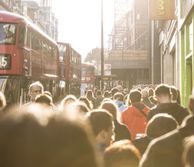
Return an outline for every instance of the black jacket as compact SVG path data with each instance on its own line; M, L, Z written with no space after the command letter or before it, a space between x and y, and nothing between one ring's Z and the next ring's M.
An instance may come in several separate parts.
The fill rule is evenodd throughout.
M143 155L148 146L152 139L147 136L137 139L134 140L133 143L138 150L140 151L141 155Z
M149 112L147 117L148 121L155 115L159 113L166 113L174 117L179 124L180 125L185 117L188 115L189 115L189 113L187 109L181 106L177 103L161 103L163 104L158 104L157 106L150 110L150 112Z
M126 139L130 140L131 139L131 135L128 129L124 124L120 123L116 120L114 120L115 130L114 129L115 135L115 141L117 141L121 140Z
M194 116L190 115L185 120L181 127L158 138L153 140L148 147L142 158L140 163L140 167L184 167L181 160L183 149L183 140L187 137L193 135L194 135Z

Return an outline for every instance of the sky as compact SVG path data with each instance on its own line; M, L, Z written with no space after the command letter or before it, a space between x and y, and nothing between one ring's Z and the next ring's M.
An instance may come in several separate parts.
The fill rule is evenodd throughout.
M52 0L52 9L58 21L59 30L58 41L70 43L74 49L80 53L84 59L87 54L94 48L101 46L101 0ZM112 28L113 24L114 15L113 11L114 9L114 5L113 0L104 0L104 48L108 47L108 37L111 33Z

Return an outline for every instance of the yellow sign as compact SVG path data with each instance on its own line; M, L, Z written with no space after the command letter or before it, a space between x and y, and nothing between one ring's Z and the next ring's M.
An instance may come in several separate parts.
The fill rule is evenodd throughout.
M149 0L149 16L151 20L169 20L176 19L175 10L175 0Z

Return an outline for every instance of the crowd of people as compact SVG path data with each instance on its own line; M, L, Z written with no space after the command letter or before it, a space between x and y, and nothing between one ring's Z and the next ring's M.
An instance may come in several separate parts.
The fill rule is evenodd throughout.
M88 90L85 95L78 98L73 95L68 95L58 103L54 104L52 98L52 94L44 89L43 85L38 81L31 84L29 88L30 101L22 106L18 106L6 107L6 100L4 95L0 92L0 166L7 167L60 167L64 166L71 167L194 167L194 100L194 92L190 95L188 107L181 106L180 97L180 93L176 87L165 84L157 85L154 89L151 87L131 89L129 92L124 91L119 87L114 87L110 91Z

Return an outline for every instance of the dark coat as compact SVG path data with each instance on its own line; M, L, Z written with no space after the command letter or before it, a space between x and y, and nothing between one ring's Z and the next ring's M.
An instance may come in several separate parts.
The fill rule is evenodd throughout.
M182 144L184 139L189 136L194 135L194 116L188 116L185 120L181 127L158 138L153 140L148 147L142 158L140 162L140 167L185 167L182 163L181 158L183 150L183 144Z
M174 117L179 124L180 125L185 117L188 115L189 115L189 113L187 109L181 106L177 103L161 103L163 104L158 104L157 106L150 110L150 112L149 112L147 117L148 119L148 121L155 115L159 113L166 113Z
M126 139L130 140L131 139L131 135L128 129L124 124L120 123L116 120L114 120L115 130L114 129L115 135L115 141L117 141L121 140Z
M141 155L143 155L148 146L151 141L151 140L152 139L147 136L143 137L140 137L142 138L136 139L134 140L133 143L138 150L140 151Z

